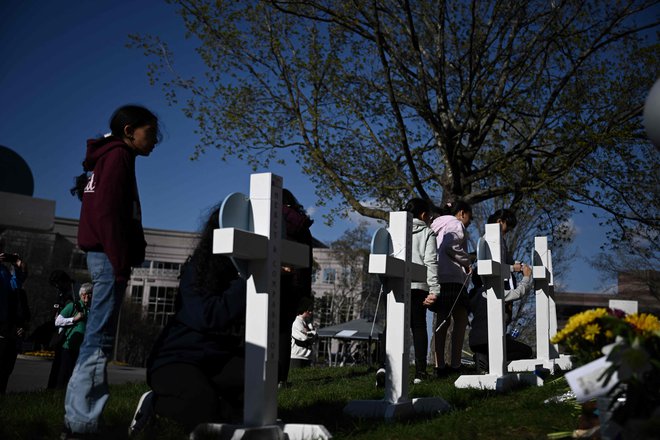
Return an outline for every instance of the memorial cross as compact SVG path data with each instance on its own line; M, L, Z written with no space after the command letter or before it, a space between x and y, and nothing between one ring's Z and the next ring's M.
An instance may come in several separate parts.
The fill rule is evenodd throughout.
M532 257L533 265L533 275L536 294L536 358L511 361L508 366L508 371L535 371L542 368L554 373L556 369L567 370L571 368L571 361L569 356L559 354L558 345L550 343L550 339L557 333L557 325L556 304L554 298L554 280L551 251L548 246L547 236L536 236L535 245Z
M456 388L475 388L502 391L506 390L518 382L527 382L541 385L542 381L534 375L516 374L507 374L506 348L505 331L506 326L504 308L504 279L510 278L510 266L505 263L505 254L502 240L501 227L499 223L486 224L484 237L479 240L477 252L478 259L477 263L478 273L482 280L486 290L487 306L489 369L489 373L481 375L462 375L455 382Z
M383 282L383 291L387 293L386 362L385 399L377 401L362 400L349 402L344 410L347 414L358 417L384 418L388 420L404 418L417 413L439 413L449 409L449 405L443 399L434 397L409 400L408 394L409 385L410 343L410 291L411 281L426 281L426 267L412 262L412 216L407 212L390 212L389 230L382 228L376 231L372 239L369 261L369 273L380 275Z
M309 250L306 245L282 239L284 232L282 213L282 178L271 173L251 174L249 198L236 192L225 199L220 210L220 228L214 231L213 253L229 256L237 267L241 276L247 279L245 347L244 425L241 429L235 426L226 428L236 430L232 438L240 438L249 431L250 438L284 438L283 431L291 439L313 438L322 439L330 438L330 434L322 425L277 425L277 388L278 344L290 341L279 341L280 273L282 264L298 267L309 267ZM223 435L218 427L215 432Z
M608 304L609 308L613 309L617 309L623 311L627 314L633 314L638 313L638 302L634 300L622 300L610 299Z

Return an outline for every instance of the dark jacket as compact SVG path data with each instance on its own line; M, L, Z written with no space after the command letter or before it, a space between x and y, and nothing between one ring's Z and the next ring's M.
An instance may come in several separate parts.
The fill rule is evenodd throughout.
M83 195L77 242L82 250L104 252L108 257L113 267L115 276L119 280L128 280L132 266L139 266L144 260L146 243L141 222L141 210L135 174L135 154L127 145L117 138L111 137L88 141L86 158L83 164L86 171L92 171Z
M233 281L224 292L211 292L195 285L195 262L194 258L184 267L176 302L176 312L163 330L155 344L147 364L147 379L149 383L152 372L161 366L173 363L186 363L198 366L210 375L221 370L225 362L234 356L244 357L244 338L246 295L246 281L240 278Z
M297 268L283 267L280 280L280 332L290 334L292 324L299 312L298 308L302 298L312 298L312 273L313 251L312 246L313 238L310 230L313 220L300 208L285 206L283 208L283 217L286 230L285 239L307 245L308 249L310 266L305 268Z
M24 326L30 319L30 313L27 302L27 297L25 292L21 286L26 277L24 272L20 268L15 266L13 273L3 264L0 263L0 336L5 337L14 337L16 328Z

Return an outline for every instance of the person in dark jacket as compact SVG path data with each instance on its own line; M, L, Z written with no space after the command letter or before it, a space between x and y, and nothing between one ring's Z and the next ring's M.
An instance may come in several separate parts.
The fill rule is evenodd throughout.
M13 371L18 353L18 347L25 333L25 329L30 317L26 294L21 287L27 276L26 265L19 255L4 252L4 239L0 236L0 395L5 393L9 378Z
M284 226L286 230L285 239L308 245L310 267L304 268L294 268L286 265L282 266L280 284L279 356L278 361L278 383L280 387L288 385L288 377L290 366L290 343L292 336L292 325L296 318L301 302L313 301L312 287L312 235L310 229L313 221L307 214L304 208L290 191L284 187L282 193Z
M152 391L144 394L138 405L138 409L129 430L131 434L139 432L153 413L178 421L187 431L191 431L199 424L226 421L239 422L242 418L244 382L246 285L229 258L222 255L213 254L213 231L218 228L218 208L210 216L201 235L199 243L192 256L183 268L175 304L175 313L157 339L147 363L147 381Z
M148 156L159 140L158 118L146 108L128 104L116 110L110 120L111 134L103 138L88 140L86 157L83 163L84 173L77 180L77 186L71 191L81 197L82 203L78 233L78 245L87 255L87 265L92 279L94 295L79 356L66 392L63 438L71 437L76 438L76 434L98 434L101 414L109 396L106 369L108 360L112 353L118 316L132 266L139 266L144 260L146 244L142 228L140 203L135 172L135 161L137 156Z
M470 293L470 308L473 315L469 337L469 346L473 353L476 367L479 373L487 373L489 369L488 326L488 317L486 291L479 276L475 273L473 277L474 287ZM523 278L514 289L505 289L504 294L505 304L509 304L529 294L533 290L532 270L530 266L521 263ZM507 333L505 337L506 343L506 361L532 358L533 352L530 346L516 339Z

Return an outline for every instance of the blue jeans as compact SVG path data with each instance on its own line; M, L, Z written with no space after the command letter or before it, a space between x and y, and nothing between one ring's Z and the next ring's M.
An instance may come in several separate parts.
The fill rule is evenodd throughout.
M68 385L65 400L65 424L72 431L78 433L93 433L98 431L101 414L109 396L107 377L107 362L112 353L118 316L126 288L126 282L119 282L115 279L112 266L106 254L99 252L87 252L87 263L93 284L92 302L86 325L86 331L77 362Z

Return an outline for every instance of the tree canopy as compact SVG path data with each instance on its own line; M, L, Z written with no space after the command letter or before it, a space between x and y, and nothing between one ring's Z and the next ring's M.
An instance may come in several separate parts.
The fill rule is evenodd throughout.
M544 213L547 218L559 218L570 210L569 201L597 207L619 226L616 239L624 239L632 231L658 243L658 150L646 140L641 121L644 100L658 74L657 0L503 0L499 1L431 0L208 1L202 0L171 0L179 9L189 35L199 40L198 52L206 67L205 78L188 78L165 42L156 36L133 36L133 44L152 57L151 80L162 84L170 100L198 123L200 140L195 157L211 146L260 166L285 158L288 150L314 182L319 202L339 196L345 205L365 216L384 219L390 209L400 209L406 199L417 196L439 203L458 197L474 204L496 199L504 206Z

